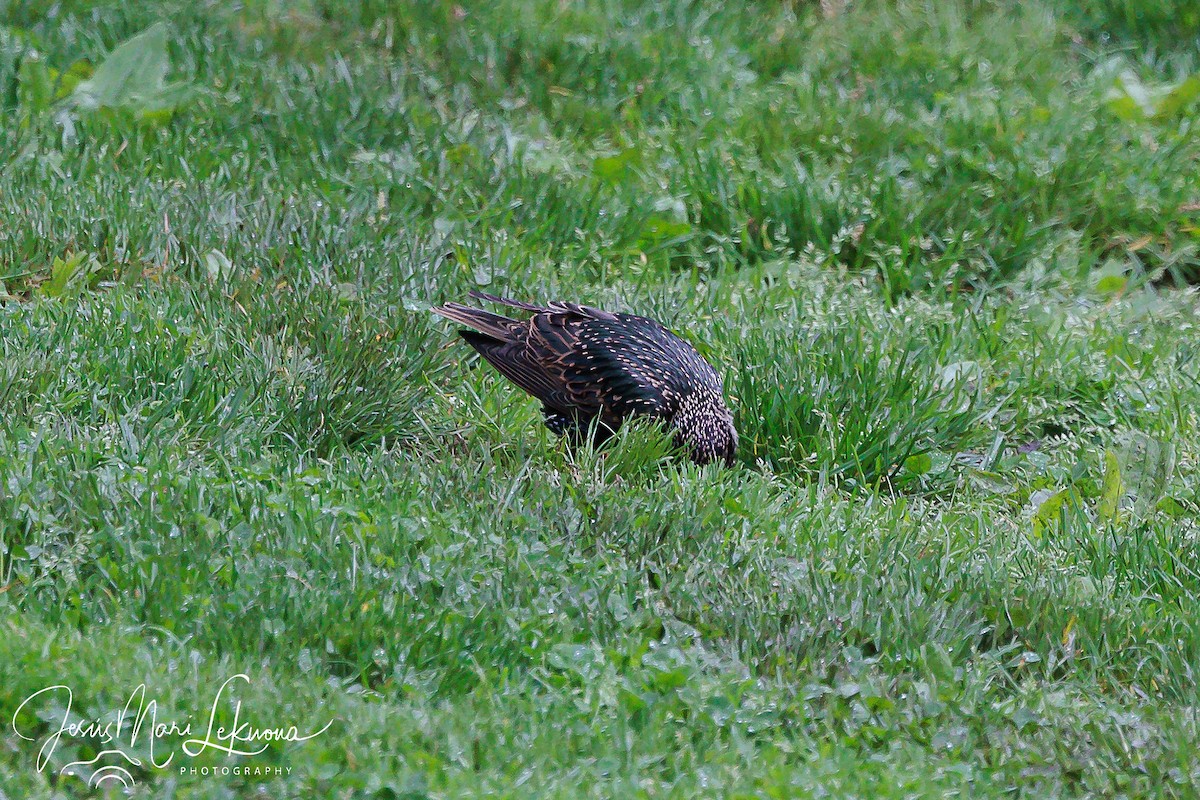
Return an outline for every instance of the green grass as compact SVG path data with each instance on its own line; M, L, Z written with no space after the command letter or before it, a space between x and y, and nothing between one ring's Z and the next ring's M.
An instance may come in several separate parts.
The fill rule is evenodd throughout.
M51 684L69 685L83 720L111 720L143 683L162 720L206 720L217 686L240 671L252 677L216 708L221 725L239 720L323 734L242 759L183 755L178 736L159 743L172 766L135 768L133 797L235 797L1193 797L1200 793L1200 605L1200 318L1191 284L1200 276L1199 17L1184 0L759 2L275 2L217 3L0 0L0 715L0 799L79 797L87 785L57 769L105 749L99 737L65 736L40 772L37 755L64 708L21 701ZM633 425L601 452L569 452L541 427L536 406L480 364L428 308L474 288L652 314L686 335L722 371L743 443L734 470L681 464L661 431ZM76 84L113 74L116 48L149 28L138 77L94 110L77 101ZM283 777L179 775L178 766L290 768Z

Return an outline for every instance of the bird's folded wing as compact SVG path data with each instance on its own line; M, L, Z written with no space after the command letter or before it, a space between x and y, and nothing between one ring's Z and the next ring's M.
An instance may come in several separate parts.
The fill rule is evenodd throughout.
M464 331L460 334L469 343L501 374L520 388L553 409L566 411L572 407L571 394L563 384L558 373L547 370L545 366L523 342L502 342L471 331Z

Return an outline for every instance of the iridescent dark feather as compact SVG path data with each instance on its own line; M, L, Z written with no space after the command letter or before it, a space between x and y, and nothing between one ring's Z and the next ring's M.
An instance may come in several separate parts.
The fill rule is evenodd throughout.
M596 442L609 438L629 416L644 416L664 421L674 429L678 443L688 448L694 461L705 463L719 459L732 464L737 441L731 414L723 402L721 378L692 346L653 320L631 314L615 314L572 303L554 302L544 307L473 291L474 298L535 313L526 320L517 320L462 304L448 303L432 311L471 328L459 334L505 377L542 402L547 426L556 434L581 440L590 429Z

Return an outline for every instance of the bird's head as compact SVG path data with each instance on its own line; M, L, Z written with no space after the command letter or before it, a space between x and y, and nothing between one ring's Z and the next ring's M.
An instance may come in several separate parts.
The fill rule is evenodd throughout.
M684 404L674 418L674 424L678 444L688 450L692 461L701 465L720 460L732 468L734 463L738 440L732 413L719 397L714 399L706 399Z

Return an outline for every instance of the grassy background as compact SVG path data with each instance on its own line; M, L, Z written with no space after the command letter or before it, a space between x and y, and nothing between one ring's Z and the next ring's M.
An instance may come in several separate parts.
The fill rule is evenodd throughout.
M144 681L168 718L201 717L222 680L246 670L243 720L328 732L244 762L291 767L286 779L204 778L141 770L136 797L946 797L1196 797L1200 626L1197 308L1188 284L1200 276L1199 13L1185 0L709 2L157 2L0 2L0 711L6 731L21 700L48 684L70 684L84 718L111 716ZM562 298L654 315L688 335L723 372L744 444L734 471L678 464L656 431L632 429L603 453L567 453L539 425L536 407L475 361L427 307L479 287L535 299ZM163 111L134 90L93 110L72 93L122 42L165 20L166 81L187 84ZM64 742L44 774L34 771L37 744L0 737L0 798L74 797L84 786L52 768L97 753L99 742ZM22 729L52 733L51 719L23 713Z

